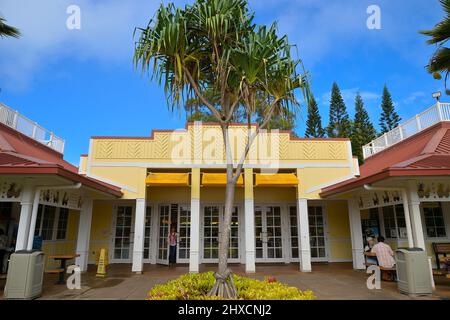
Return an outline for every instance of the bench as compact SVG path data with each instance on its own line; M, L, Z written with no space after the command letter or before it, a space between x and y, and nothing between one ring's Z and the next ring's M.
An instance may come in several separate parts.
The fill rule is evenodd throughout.
M438 256L443 255L444 258L447 257L447 254L450 254L450 243L432 243L433 250L435 254L436 262L437 269L441 269L440 266L441 258Z
M52 274L58 274L63 273L66 271L62 268L57 268L55 269L50 269L45 271L45 273Z
M378 262L376 263L368 262L368 258L371 257L376 259L377 261L376 254L372 252L364 252L365 261L364 265L367 267L374 265L380 266L379 267L381 274L382 280L389 281L393 281L395 280L396 272L396 267L390 268L383 267L378 265Z
M396 275L396 268L394 267L390 268L379 266L379 267L381 271L381 278L386 281L395 281Z

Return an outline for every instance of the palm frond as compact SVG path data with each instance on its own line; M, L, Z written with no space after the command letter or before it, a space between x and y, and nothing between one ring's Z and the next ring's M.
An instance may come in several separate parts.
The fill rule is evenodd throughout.
M19 30L16 28L7 24L6 25L6 21L4 18L0 17L0 37L10 37L19 38L21 34Z

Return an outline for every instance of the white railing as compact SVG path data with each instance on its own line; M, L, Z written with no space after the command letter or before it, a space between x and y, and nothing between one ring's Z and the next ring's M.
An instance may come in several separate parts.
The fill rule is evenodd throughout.
M61 153L65 152L64 151L64 147L65 141L61 138L55 135L50 131L37 124L37 123L25 117L15 110L9 107L2 103L0 103L0 122L16 130L21 133L26 135L35 140Z
M450 121L450 103L438 103L437 104L424 111L388 132L372 141L363 147L363 154L364 158L367 158L415 134L441 121Z

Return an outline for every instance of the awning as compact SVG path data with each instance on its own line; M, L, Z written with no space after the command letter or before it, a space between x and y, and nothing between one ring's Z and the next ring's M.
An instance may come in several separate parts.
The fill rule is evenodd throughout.
M227 181L225 173L203 173L202 176L202 180L201 182L202 186L226 186L226 181ZM237 186L243 186L243 178L242 174L238 177Z
M146 179L146 182L147 186L189 186L189 173L149 173L149 174Z
M298 179L296 175L292 173L280 173L276 174L255 174L255 186L264 187L294 187L298 185Z

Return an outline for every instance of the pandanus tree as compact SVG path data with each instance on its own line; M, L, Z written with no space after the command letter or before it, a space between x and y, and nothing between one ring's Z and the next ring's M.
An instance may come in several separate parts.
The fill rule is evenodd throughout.
M221 128L225 148L226 168L225 208L222 228L219 240L219 257L218 270L215 274L216 282L209 295L236 298L236 291L232 282L231 272L227 265L231 220L236 184L251 146L260 131L266 128L272 118L298 108L299 103L295 95L298 89L307 100L309 95L307 74L303 70L300 60L291 56L292 47L288 41L287 36L278 36L276 24L270 26L256 25L246 0L199 0L181 9L173 4L161 5L154 16L145 28L136 28L137 37L133 61L137 69L155 79L163 86L167 97L167 103L170 110L181 108L186 100L197 99L205 106ZM244 151L235 157L238 161L233 161L232 149L228 130L238 110L243 108L246 115L248 130ZM258 117L257 129L251 129L251 123L256 117L256 100L264 102L258 106L264 110L263 117Z
M13 37L18 38L20 35L20 31L16 28L7 24L6 25L6 20L0 16L0 37Z
M438 46L433 54L427 67L428 72L433 73L434 78L439 80L442 78L441 73L445 74L445 86L447 83L447 79L450 72L450 49L445 45L450 38L450 0L439 0L444 10L446 16L437 24L436 24L434 28L430 30L421 31L421 33L425 35L430 37L427 41L428 44ZM447 89L447 94L450 94L450 90Z

